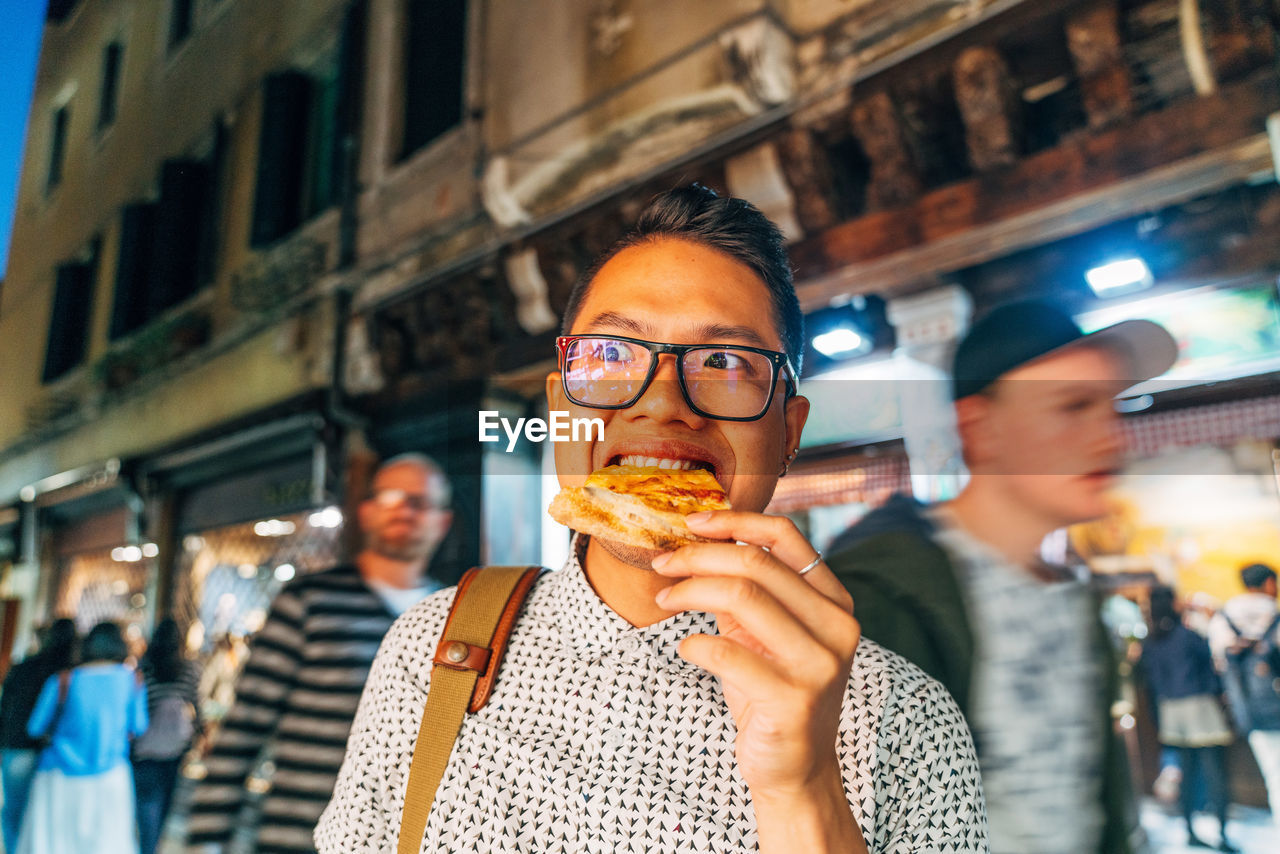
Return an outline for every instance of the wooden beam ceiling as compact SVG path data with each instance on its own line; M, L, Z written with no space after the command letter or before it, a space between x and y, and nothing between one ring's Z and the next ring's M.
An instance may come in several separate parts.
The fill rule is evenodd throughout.
M1079 134L1056 146L1023 158L1013 165L927 192L912 204L863 216L829 229L791 248L801 302L809 310L848 294L871 293L890 295L927 287L941 275L1046 242L1077 234L1117 220L1168 206L1250 180L1273 167L1264 128L1266 116L1280 109L1280 80L1268 70L1225 88L1211 96L1184 101L1098 132Z

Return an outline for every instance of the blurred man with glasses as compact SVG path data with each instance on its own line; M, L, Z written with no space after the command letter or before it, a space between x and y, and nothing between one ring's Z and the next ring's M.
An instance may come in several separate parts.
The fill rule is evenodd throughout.
M395 618L436 589L425 570L451 524L450 485L439 467L425 455L407 454L390 459L376 471L368 497L359 505L358 518L365 545L352 564L301 576L281 589L260 632L253 638L249 660L237 684L235 701L205 762L208 774L197 786L190 816L188 842L195 851L222 851L236 833L246 797L246 780L268 754L275 767L254 842L258 852L312 852L312 831L333 789L359 698L378 647Z
M560 485L580 486L593 471L615 464L708 470L725 489L734 509L687 516L689 528L711 540L663 554L598 537L576 537L567 566L538 580L513 630L492 697L484 708L464 721L421 839L408 840L409 851L540 851L986 852L985 817L971 742L955 704L940 686L914 667L860 637L850 600L810 543L788 519L762 513L797 449L810 404L795 389L803 324L779 230L748 203L693 186L660 195L642 214L636 227L584 273L570 297L558 346L560 368L546 379L549 409L605 421L603 438L554 445ZM447 589L416 606L392 628L374 665L335 793L315 836L324 854L392 851L399 837L405 780L431 679L431 659L455 593Z

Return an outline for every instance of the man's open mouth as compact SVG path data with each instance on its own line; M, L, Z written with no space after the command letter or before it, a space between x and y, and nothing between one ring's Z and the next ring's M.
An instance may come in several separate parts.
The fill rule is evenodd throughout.
M609 465L619 465L643 467L655 467L664 469L681 470L686 471L700 469L715 473L715 467L709 462L702 460L679 458L651 457L635 454L628 455L616 455L609 460Z

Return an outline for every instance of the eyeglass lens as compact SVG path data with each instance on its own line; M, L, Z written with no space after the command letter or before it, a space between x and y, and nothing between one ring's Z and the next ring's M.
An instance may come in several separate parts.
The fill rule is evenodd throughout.
M701 347L685 352L680 363L683 383L689 399L695 407L712 416L745 418L759 415L768 401L773 378L773 365L769 357L761 353L730 347ZM565 384L570 396L578 403L589 406L624 406L634 402L642 391L654 354L641 344L606 337L573 339L567 346L564 370Z
M385 509L392 509L402 504L417 512L422 512L434 506L427 496L410 493L398 488L387 488L376 491L372 497L377 504Z

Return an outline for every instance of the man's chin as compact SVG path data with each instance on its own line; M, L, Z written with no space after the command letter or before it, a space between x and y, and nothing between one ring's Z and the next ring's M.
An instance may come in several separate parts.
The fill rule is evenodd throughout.
M651 561L661 552L657 550L638 547L596 536L592 538L610 555L618 561L638 569L652 571Z
M378 554L385 558L396 561L408 563L417 561L423 558L429 551L424 544L416 542L410 543L389 543L383 542L375 544L373 550Z

